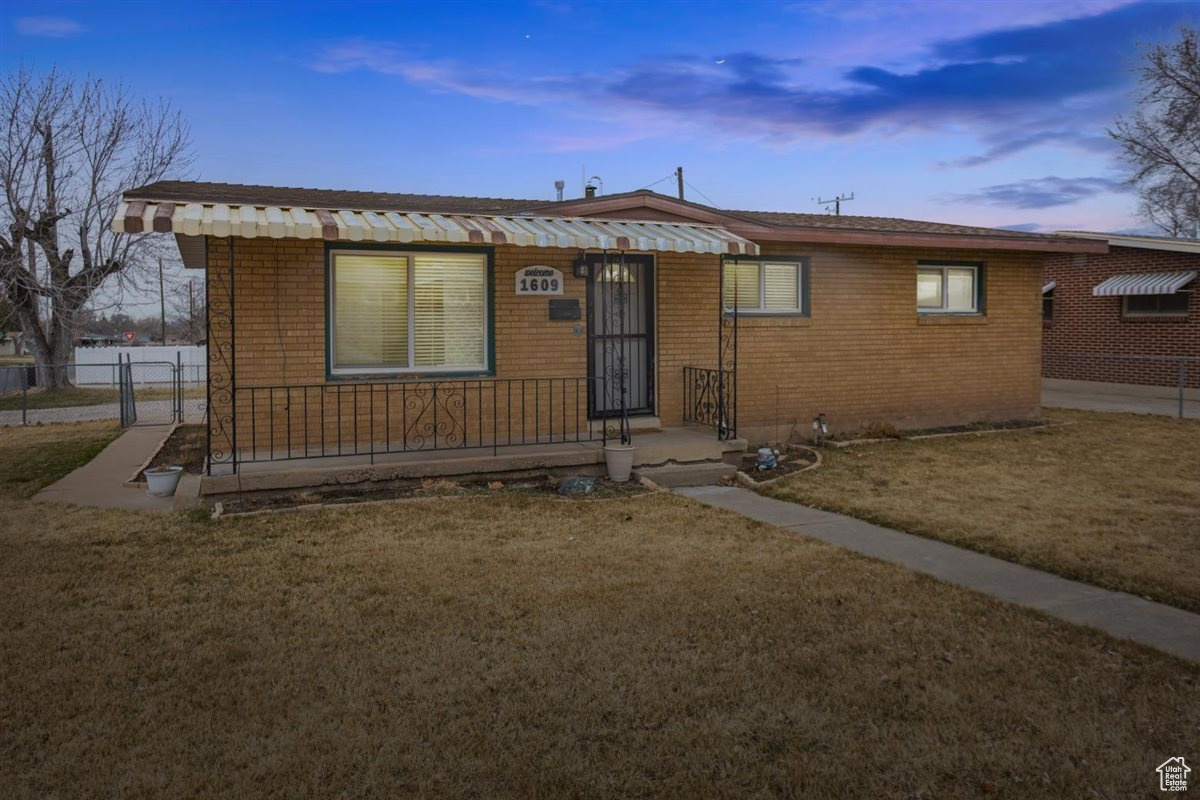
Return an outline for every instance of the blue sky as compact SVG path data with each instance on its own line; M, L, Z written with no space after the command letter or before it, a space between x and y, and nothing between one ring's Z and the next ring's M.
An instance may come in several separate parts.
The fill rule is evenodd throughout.
M733 209L821 211L814 198L854 191L845 212L1041 230L1068 228L1118 230L1137 227L1136 198L1121 183L1125 173L1104 128L1132 103L1138 44L1169 37L1180 22L1196 20L1189 3L1070 0L1066 2L976 2L594 3L552 0L518 3L272 3L68 3L3 1L0 21L0 64L88 74L123 83L139 95L168 98L191 123L197 158L193 177L205 180L408 192L552 198L555 179L566 180L568 197L581 194L581 176L600 175L607 193L645 187L684 165L690 198ZM672 181L654 187L671 193Z

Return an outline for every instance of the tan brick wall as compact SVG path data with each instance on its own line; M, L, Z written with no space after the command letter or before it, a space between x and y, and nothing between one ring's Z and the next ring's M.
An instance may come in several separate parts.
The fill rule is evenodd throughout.
M765 254L809 256L811 268L811 317L739 317L738 434L756 441L786 438L795 423L806 434L816 413L825 413L833 430L850 430L880 421L903 428L1038 416L1040 401L1040 255L967 251L764 244ZM677 424L682 414L682 368L689 363L715 367L717 347L717 265L673 257L659 258L660 409L664 424ZM986 264L986 314L981 317L920 318L915 311L916 261L923 259L981 261Z
M767 244L765 253L811 257L811 318L739 318L738 432L754 440L783 438L796 422L805 430L814 413L825 412L834 429L848 429L879 421L906 427L1037 416L1039 403L1041 260L1039 256L958 251ZM239 444L248 448L252 429L257 446L300 449L342 440L344 451L399 433L407 414L419 412L421 405L400 388L370 392L354 381L325 382L324 243L294 240L237 240L235 253L236 337ZM495 248L494 348L497 375L502 378L583 378L587 368L587 337L574 335L575 322L548 320L547 297L516 297L513 272L528 264L547 264L564 272L566 298L578 298L586 325L585 281L571 276L572 249ZM716 366L718 257L667 253L656 255L656 385L659 416L667 427L683 423L683 366ZM519 398L493 397L487 384L465 395L473 420L468 439L489 438L494 419L499 432L524 420L529 433L540 415L543 431L553 413L555 435L575 433L574 415L586 408L572 381L527 386L523 413ZM915 312L916 261L924 258L984 261L987 265L986 317L921 320ZM256 394L252 421L247 387L275 385L340 387ZM226 241L210 241L210 269L226 269ZM360 412L373 405L377 422L371 431ZM215 358L222 339L219 328L210 343L210 358ZM218 395L213 412L229 414ZM289 407L293 429L282 425Z

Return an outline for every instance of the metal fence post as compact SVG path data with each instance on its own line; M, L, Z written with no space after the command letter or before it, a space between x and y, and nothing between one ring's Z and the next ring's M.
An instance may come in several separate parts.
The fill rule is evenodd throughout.
M22 404L21 408L22 414L22 424L23 426L28 424L27 417L28 404L27 400L28 382L23 376L22 383Z
M1184 418L1185 398L1186 368L1186 361L1181 357L1179 361L1178 372L1178 415L1180 419Z

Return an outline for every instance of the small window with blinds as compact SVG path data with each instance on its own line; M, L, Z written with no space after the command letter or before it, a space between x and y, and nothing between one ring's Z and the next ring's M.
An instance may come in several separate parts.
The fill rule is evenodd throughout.
M753 313L807 315L807 259L785 260L759 260L739 259L727 261L724 268L723 302L727 308L736 307L740 313Z
M331 373L340 374L392 372L481 371L486 369L487 259L485 254L446 252L332 251L330 256L331 316Z

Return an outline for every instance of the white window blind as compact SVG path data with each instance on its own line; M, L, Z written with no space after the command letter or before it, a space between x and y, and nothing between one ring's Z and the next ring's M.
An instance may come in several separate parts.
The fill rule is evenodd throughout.
M794 313L802 311L802 264L791 262L738 261L725 263L724 303L728 307L737 306L739 310L748 311Z
M920 313L975 313L979 311L979 266L935 266L927 265L917 268L917 308Z
M413 253L335 252L332 257L333 304L331 325L333 336L333 371L345 373L384 371L486 370L486 257L482 254L425 252Z
M485 300L484 271L479 257L471 254L432 253L413 255L413 271L415 320L414 341L414 364L419 367L434 366L478 367L484 363L484 345L482 333Z
M409 363L408 352L408 259L403 256L338 254L336 258L335 315L337 323L335 335L335 364L340 367L365 368L407 367Z

